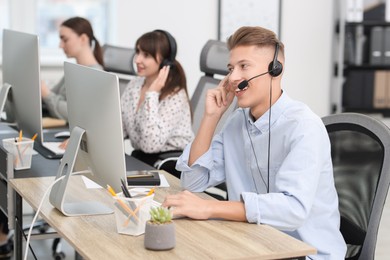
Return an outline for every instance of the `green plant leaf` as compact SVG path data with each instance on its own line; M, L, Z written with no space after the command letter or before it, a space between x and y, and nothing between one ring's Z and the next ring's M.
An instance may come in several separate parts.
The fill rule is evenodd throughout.
M156 223L163 224L171 221L172 220L172 216L171 211L167 208L163 207L159 206L161 207L152 207L150 210L151 221L154 223Z

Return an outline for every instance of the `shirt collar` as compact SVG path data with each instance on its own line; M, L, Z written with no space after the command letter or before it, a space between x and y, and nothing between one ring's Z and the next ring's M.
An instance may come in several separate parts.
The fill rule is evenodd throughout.
M289 96L284 92L286 91L282 91L282 93L278 100L272 105L271 110L271 126L278 120L283 113L290 102L291 100ZM246 107L245 112L247 119L250 125L254 125L257 129L264 133L264 132L268 132L269 116L269 114L270 110L268 110L258 119L254 122L252 116L250 116L250 109Z

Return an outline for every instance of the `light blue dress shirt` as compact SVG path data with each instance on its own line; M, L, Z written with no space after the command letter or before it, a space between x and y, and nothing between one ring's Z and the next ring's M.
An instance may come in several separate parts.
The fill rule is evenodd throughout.
M346 245L339 230L340 218L338 207L338 199L334 183L329 138L326 130L320 118L316 115L305 105L290 98L284 92L271 109L271 123L270 162L268 175L269 110L254 123L248 109L238 108L230 117L221 132L213 138L211 148L189 168L188 161L191 144L186 147L176 166L178 170L182 171L181 184L185 189L195 192L201 192L208 188L226 181L229 200L234 201L243 201L245 205L246 217L249 223L267 224L309 244L317 249L318 254L310 257L312 259L344 259L346 251ZM269 177L269 193L267 193L268 179Z

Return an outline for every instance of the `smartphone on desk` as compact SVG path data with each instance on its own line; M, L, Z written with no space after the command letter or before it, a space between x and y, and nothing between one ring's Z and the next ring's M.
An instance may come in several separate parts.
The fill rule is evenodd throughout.
M127 174L127 182L129 186L159 186L161 183L160 177L158 172L156 171L129 171L125 174Z

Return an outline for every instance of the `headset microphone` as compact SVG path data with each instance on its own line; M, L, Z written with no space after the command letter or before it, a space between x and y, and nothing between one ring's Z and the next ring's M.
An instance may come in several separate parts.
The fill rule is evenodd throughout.
M241 82L238 84L238 88L241 90L248 86L249 81L251 81L251 80L264 75L269 73L271 71L267 71L267 72L262 73L253 77L248 80L245 80Z

